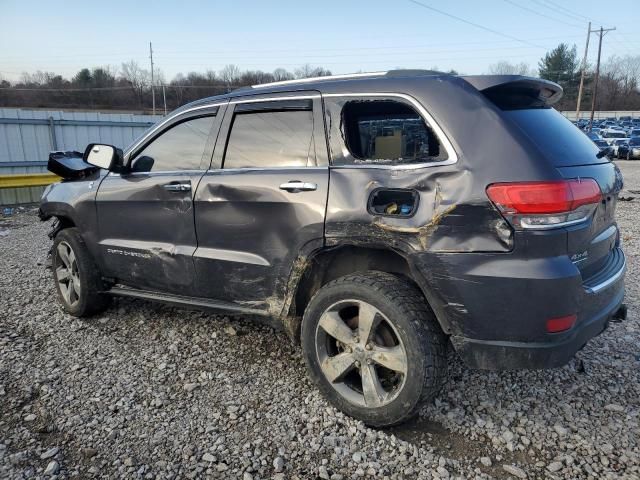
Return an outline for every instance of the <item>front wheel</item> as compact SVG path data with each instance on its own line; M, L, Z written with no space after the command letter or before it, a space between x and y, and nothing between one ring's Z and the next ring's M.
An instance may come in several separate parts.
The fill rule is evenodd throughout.
M54 279L59 298L65 311L70 314L79 317L91 315L104 309L108 305L109 297L102 292L103 287L100 273L95 265L85 244L76 228L68 228L59 232L54 241L52 253L52 263Z
M326 398L339 409L371 426L384 427L403 422L415 415L424 403L432 400L442 386L446 373L446 339L420 291L410 282L400 277L382 272L365 272L342 277L323 286L312 299L304 313L302 328L302 345L309 374Z

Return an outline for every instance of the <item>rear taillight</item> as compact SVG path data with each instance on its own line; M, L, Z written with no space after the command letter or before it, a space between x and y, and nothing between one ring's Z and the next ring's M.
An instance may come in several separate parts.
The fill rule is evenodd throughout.
M602 194L597 182L592 178L543 182L528 182L498 183L489 185L486 190L489 199L493 202L503 215L515 228L532 229L546 229L565 226L581 222L587 219L593 212L602 198Z
M575 325L577 318L577 314L560 317L551 318L546 321L546 329L548 333L557 333L565 331L571 329Z

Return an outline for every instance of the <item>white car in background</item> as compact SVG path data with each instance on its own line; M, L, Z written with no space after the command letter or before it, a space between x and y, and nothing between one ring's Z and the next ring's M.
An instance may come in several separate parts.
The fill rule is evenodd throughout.
M628 138L623 138L625 139L614 139L610 144L610 149L611 153L610 156L614 158L620 158L619 153L619 147L622 145L626 146L630 143Z
M615 140L624 139L628 138L627 133L623 130L615 128L608 128L600 132L603 139L611 146Z

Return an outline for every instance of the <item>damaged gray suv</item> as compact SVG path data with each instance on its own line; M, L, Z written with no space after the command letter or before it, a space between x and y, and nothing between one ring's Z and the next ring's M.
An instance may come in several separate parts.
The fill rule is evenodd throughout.
M550 106L563 94L558 84L522 76L455 76L429 71L394 71L382 73L302 80L255 86L188 104L160 121L123 153L110 145L89 144L83 159L67 153L52 153L49 168L66 179L46 189L40 207L42 220L54 217L52 263L55 283L62 305L71 315L86 316L105 308L110 297L116 295L276 319L302 348L310 376L332 405L372 426L388 426L405 421L436 395L446 377L448 344L469 367L487 369L547 368L563 365L613 318L623 316L625 260L615 219L616 200L623 183L619 171L586 136Z

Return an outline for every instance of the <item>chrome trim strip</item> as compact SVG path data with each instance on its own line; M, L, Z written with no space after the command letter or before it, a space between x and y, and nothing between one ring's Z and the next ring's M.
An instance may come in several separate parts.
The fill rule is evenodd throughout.
M166 176L173 175L191 175L204 174L208 170L200 169L191 169L187 170L180 170L160 171L140 172L130 172L124 173L109 172L107 176L127 176L125 177L134 176L153 176L151 177L166 175Z
M401 165L387 165L365 164L341 165L335 165L330 168L368 168L398 170L407 170L443 166L455 164L458 160L458 156L451 142L442 129L421 103L411 96L406 94L399 93L377 92L363 92L361 93L339 93L323 94L322 97L396 97L404 99L413 105L428 123L433 130L440 141L444 146L448 156L448 160Z
M192 255L196 258L202 258L212 260L217 260L237 263L258 265L263 266L270 266L269 261L263 257L250 252L204 247L198 247Z
M542 225L528 226L524 225L520 225L523 230L549 230L558 228L562 228L570 226L579 224L587 221L591 215L591 212L583 217L577 219L559 223L555 224Z
M302 172L327 171L330 166L280 166L278 167L250 167L228 168L212 168L206 171L205 174L207 176L225 173L228 172L237 172L260 171L276 171L295 170L299 170Z
M591 287L586 287L585 291L590 294L595 294L603 290L619 280L626 272L626 257L621 249L621 253L623 257L623 264L621 268L613 275L606 280L599 284L595 286Z
M373 72L349 74L345 74L306 78L300 79L286 80L253 85L250 87L253 89L268 87L287 85L292 85L309 83L326 80L326 81L347 79L367 77L382 76L388 73L387 71L380 71L378 72Z
M591 240L591 244L599 243L600 242L604 240L609 238L617 232L617 228L616 225L611 225L593 239Z
M241 100L230 100L228 104L237 104L254 103L276 101L298 100L305 99L319 99L321 94L314 94L312 95L286 96L270 97L259 97Z

